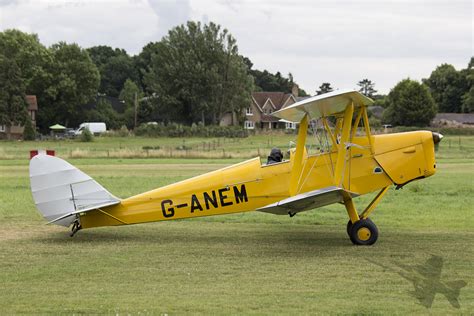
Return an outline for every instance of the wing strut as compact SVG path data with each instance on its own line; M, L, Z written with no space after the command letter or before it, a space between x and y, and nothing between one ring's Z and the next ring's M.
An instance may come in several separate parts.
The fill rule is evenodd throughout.
M303 155L305 147L308 125L308 114L306 114L301 121L299 125L299 128L297 140L295 156L292 168L291 175L289 190L290 196L294 196L298 191L299 183L301 178L303 166Z
M342 188L342 183L344 176L344 166L346 158L347 147L346 144L349 140L351 129L351 125L354 108L354 104L351 102L346 108L344 115L341 137L338 146L338 153L336 163L334 178L335 185Z

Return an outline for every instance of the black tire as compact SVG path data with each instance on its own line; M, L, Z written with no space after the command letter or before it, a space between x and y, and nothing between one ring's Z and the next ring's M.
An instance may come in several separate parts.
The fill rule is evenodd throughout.
M362 219L352 225L350 233L350 240L356 245L372 245L377 241L378 237L378 231L377 227L371 220L367 218L368 219Z

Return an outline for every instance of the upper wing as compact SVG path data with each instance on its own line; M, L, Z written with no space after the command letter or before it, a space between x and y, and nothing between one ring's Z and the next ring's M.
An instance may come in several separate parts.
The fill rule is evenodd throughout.
M307 113L313 120L323 116L327 116L342 112L346 109L347 105L353 102L355 108L371 105L373 101L357 91L352 90L338 91L315 96L293 104L278 111L272 113L272 115L292 122L300 122Z
M256 210L281 215L286 215L290 212L295 213L320 207L335 203L342 202L344 201L344 194L349 194L353 197L359 196L358 194L344 190L344 189L334 186L324 188L296 195L268 205Z

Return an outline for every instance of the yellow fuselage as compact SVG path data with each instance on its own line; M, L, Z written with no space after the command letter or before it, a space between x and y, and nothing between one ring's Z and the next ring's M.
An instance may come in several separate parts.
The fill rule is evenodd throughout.
M81 214L80 219L83 228L130 224L224 214L258 210L262 207L289 197L291 195L289 186L294 158L292 154L290 160L270 165L262 165L258 157L238 164L147 192L123 200L120 204ZM343 186L345 189L362 195L395 184L401 185L416 179L433 175L436 169L432 133L427 131L371 136L372 149L368 137L354 137L347 153L343 168L342 183L334 183L334 172L337 155L336 151L311 155L304 154L302 171L298 181L296 194L331 186Z

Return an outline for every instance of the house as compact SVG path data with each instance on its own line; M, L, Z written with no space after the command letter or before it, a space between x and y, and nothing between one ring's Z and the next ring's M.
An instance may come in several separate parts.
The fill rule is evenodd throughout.
M25 99L28 105L27 112L28 110L29 119L30 117L34 129L36 129L36 121L38 108L37 99L35 95L26 95ZM11 139L19 139L23 138L24 127L19 125L15 125L11 127L10 131L11 135ZM6 126L4 125L0 125L0 138L7 138L6 131Z
M292 93L276 92L252 92L249 104L242 113L245 129L263 129L267 130L276 129L296 129L296 123L282 120L272 115L272 113L281 109L289 106L308 97L299 97L298 95L299 87L295 83L292 89ZM222 117L220 121L220 126L225 126L234 125L240 121L235 113L227 112Z
M272 115L272 113L297 102L296 98L292 93L274 92L256 92L252 93L250 105L245 110L245 114L244 129L281 129L283 128L288 129L296 129L295 123L282 121L278 118Z

